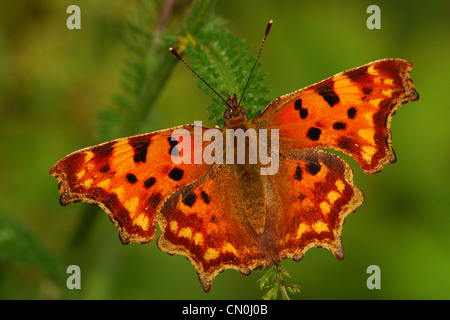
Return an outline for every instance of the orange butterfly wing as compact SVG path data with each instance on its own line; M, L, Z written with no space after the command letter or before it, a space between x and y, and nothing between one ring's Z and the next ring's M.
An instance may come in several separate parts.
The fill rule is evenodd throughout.
M278 260L289 258L299 261L310 247L323 247L328 249L341 261L344 257L341 236L343 224L347 215L353 212L363 203L364 199L362 192L353 184L353 174L351 169L345 161L330 153L320 150L298 151L296 157L288 158L280 155L279 173L270 177L279 205L276 234L277 234L276 249L278 256Z
M294 150L299 150L321 148L330 148L346 153L356 161L366 173L375 173L381 170L385 165L396 161L394 150L392 149L390 127L391 118L399 106L409 101L414 101L418 99L418 95L409 76L412 64L407 61L399 59L384 59L367 64L363 66L340 73L318 83L283 96L271 102L260 116L254 118L253 123L259 128L279 129L280 145L280 151L287 152Z
M205 293L210 291L212 282L216 275L228 268L233 268L244 274L248 274L257 267L270 266L273 261L261 244L261 239L248 219L249 201L258 201L249 199L248 194L255 190L249 189L244 190L238 171L239 165L216 164L211 166L211 170L205 178L198 182L176 192L162 207L159 222L161 233L158 239L158 248L170 254L180 254L186 256L195 268ZM263 199L260 194L256 193L259 198Z
M207 174L209 167L201 164L174 164L171 155L178 154L172 152L182 140L179 135L175 138L171 137L174 129L185 129L186 133L193 134L194 125L174 128L112 141L77 151L65 157L55 164L49 173L58 179L60 192L60 203L65 206L71 203L82 201L98 205L107 212L111 219L118 228L121 241L126 244L132 241L143 243L153 240L156 234L156 225L159 209L170 196L177 190L198 180ZM195 152L194 141L191 140L191 151Z

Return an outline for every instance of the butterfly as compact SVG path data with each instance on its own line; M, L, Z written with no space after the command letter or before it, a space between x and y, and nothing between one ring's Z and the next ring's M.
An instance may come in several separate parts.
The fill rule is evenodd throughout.
M338 74L312 85L280 97L270 102L261 114L250 121L236 94L227 97L224 115L224 129L213 128L216 139L221 136L226 140L228 129L256 130L269 130L277 133L276 146L269 152L277 157L276 173L263 175L260 170L264 166L259 160L252 164L247 157L243 163L173 161L178 157L191 160L200 154L213 156L229 154L231 150L212 148L215 140L196 142L191 137L196 133L206 134L210 128L194 125L187 125L114 140L71 153L56 163L49 173L59 180L60 202L63 206L80 201L98 205L105 211L118 229L121 242L125 244L132 242L146 243L155 239L157 223L161 231L156 244L163 252L185 256L197 271L203 290L209 292L216 274L231 268L247 275L256 268L267 267L289 257L298 262L310 247L325 247L339 259L344 259L341 236L344 219L364 202L363 193L353 184L353 171L347 163L336 155L321 149L334 149L352 157L367 174L377 173L386 165L397 161L391 142L390 121L398 107L406 102L418 100L419 96L409 76L412 64L403 59L382 59ZM266 29L261 48L271 26L272 20ZM250 147L253 141L249 138L243 146ZM184 62L173 48L173 53Z

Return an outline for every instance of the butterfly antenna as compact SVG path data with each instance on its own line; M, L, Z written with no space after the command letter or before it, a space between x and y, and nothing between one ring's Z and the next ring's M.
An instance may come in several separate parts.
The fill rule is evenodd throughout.
M264 43L268 35L270 30L273 23L273 20L270 20L267 25L263 39L262 39L258 54L256 58L245 86L242 94L239 101L238 105L239 107L244 96L246 90L248 86L250 79L258 61L264 45Z
M227 106L228 106L228 102L213 88L195 71L193 69L181 56L173 47L170 47L169 50L175 57L179 60L195 75L212 90L222 101L224 101Z

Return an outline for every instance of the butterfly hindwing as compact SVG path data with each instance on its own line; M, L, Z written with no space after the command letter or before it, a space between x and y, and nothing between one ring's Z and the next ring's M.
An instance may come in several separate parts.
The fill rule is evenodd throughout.
M342 226L347 215L354 211L364 200L363 194L353 183L353 172L347 163L335 155L321 150L304 150L291 154L290 158L281 156L279 174L271 176L272 184L280 206L277 223L277 250L279 259L292 258L298 261L310 247L324 247L330 250L339 259L343 259L343 251L341 241Z
M261 236L257 233L248 216L249 207L243 199L239 183L239 165L211 165L211 169L205 178L178 190L162 207L159 222L161 234L158 240L158 248L170 254L180 254L188 258L196 270L205 292L209 292L213 280L217 274L229 268L233 268L245 274L258 267L271 265L272 260L265 247L261 245ZM254 182L258 184L259 179Z

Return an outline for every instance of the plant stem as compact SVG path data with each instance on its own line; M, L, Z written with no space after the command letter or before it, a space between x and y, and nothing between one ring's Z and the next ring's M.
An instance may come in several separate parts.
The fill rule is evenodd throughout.
M148 116L150 110L169 78L178 61L169 53L168 48L164 48L160 46L157 51L158 56L157 59L158 63L155 63L153 68L148 72L145 82L135 100L135 105L132 112L127 115L126 119L123 120L122 125L117 134L117 137L140 133L143 125ZM204 22L217 0L195 0L188 10L179 28L176 32L181 35L186 34L194 34L202 27Z

